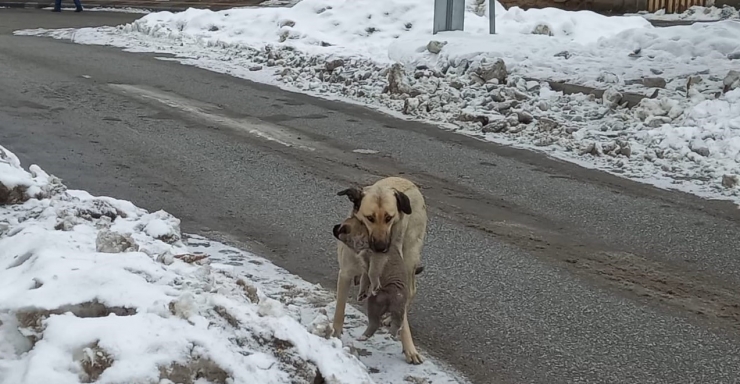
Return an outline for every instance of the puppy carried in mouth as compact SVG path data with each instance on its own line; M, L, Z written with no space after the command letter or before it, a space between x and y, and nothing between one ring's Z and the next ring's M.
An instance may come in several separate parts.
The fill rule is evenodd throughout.
M375 252L369 249L369 234L365 225L358 218L350 217L333 229L335 237L357 253L365 263L367 273L362 273L358 301L367 300L368 325L359 340L366 340L374 335L381 323L382 316L386 313L390 313L391 320L390 333L393 338L397 337L403 323L406 307L408 291L406 287L407 273L400 248L392 245L386 253Z

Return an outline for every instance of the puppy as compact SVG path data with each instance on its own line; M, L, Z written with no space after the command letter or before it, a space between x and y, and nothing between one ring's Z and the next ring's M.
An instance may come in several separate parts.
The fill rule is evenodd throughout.
M353 216L343 222L336 231L337 238L349 247L365 261L368 272L362 275L358 300L367 299L368 326L359 340L366 340L374 335L381 324L382 316L386 313L390 313L391 322L390 329L391 336L396 338L403 324L408 291L406 287L407 278L405 265L400 250L397 246L391 246L386 253L375 252L369 249L369 232L362 222ZM366 295L369 288L370 296Z

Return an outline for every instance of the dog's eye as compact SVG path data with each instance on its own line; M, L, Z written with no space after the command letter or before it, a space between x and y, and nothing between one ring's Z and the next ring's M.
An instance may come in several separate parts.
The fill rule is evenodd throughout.
M393 217L389 215L386 215L385 218L385 222L388 223L393 219Z
M374 223L374 217L372 216L366 216L366 218L369 222Z

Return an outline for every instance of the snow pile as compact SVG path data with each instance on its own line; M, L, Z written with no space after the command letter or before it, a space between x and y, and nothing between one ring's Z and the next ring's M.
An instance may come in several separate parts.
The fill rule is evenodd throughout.
M284 304L267 296L247 278L232 278L211 267L207 255L192 253L180 237L179 220L162 211L149 213L125 201L91 196L85 192L46 188L53 192L41 199L32 198L21 203L0 207L0 341L0 382L9 384L38 383L207 383L310 383L319 372L329 383L372 383L366 367L342 347L340 341L312 334L291 316ZM2 149L13 170L4 165L0 172L3 181L45 190L41 177L23 173L14 155Z
M15 154L0 146L0 205L20 203L33 198L44 198L56 191L65 189L58 179L47 174L36 165L32 165L29 169L30 173L25 171L20 165L20 161Z
M725 5L719 8L714 6L707 7L701 6L692 6L684 12L680 13L667 14L664 8L654 13L639 13L639 15L649 20L662 20L671 21L675 20L698 21L706 21L733 20L740 19L740 15L737 9L729 5Z
M681 177L697 178L707 180L719 180L723 187L732 189L737 186L740 160L740 89L734 89L718 99L701 101L683 114L682 118L672 124L662 124L658 127L644 132L647 148L645 156L663 169L670 171ZM675 163L688 164L684 167L675 167ZM653 102L651 106L662 107Z

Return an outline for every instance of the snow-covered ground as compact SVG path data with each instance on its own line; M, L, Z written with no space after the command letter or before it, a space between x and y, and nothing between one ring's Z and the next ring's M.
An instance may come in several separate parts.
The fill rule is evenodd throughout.
M738 105L740 74L729 72L740 65L740 22L730 20L656 29L643 17L606 17L588 11L570 12L554 9L505 9L497 4L497 35L488 35L487 0L467 0L464 31L432 34L433 3L425 0L303 0L290 8L234 9L218 12L194 9L179 13L157 12L126 25L96 28L16 31L18 35L50 36L83 44L113 45L135 52L173 53L179 62L316 95L363 104L403 117L433 122L448 129L494 141L545 152L553 156L666 188L679 189L707 197L740 200L737 178L740 149ZM557 80L608 90L604 99L586 95L566 95L552 91L544 80ZM621 106L624 91L653 97L632 110Z
M26 173L13 153L0 146L0 384L137 383L226 383L239 384L312 383L318 371L328 383L465 383L430 360L416 367L405 363L400 344L382 332L366 343L353 340L362 333L366 320L359 311L348 308L348 332L343 341L330 337L333 295L319 286L311 284L257 256L199 236L180 234L179 220L163 211L150 213L129 202L108 197L96 197L80 190L68 190L60 181L33 164Z
M671 21L675 20L698 21L708 21L731 20L735 20L740 19L740 15L737 9L726 5L720 8L713 6L708 7L700 6L693 6L681 13L677 13L669 14L663 9L653 13L646 13L646 12L635 14L644 17L649 20L662 20Z

